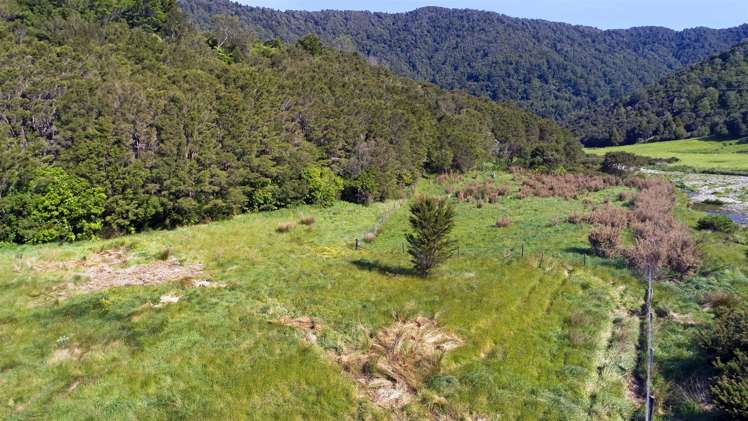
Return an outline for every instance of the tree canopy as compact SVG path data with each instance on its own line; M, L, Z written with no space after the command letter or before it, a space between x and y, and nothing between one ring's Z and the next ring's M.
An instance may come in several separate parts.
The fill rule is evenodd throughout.
M372 66L357 54L327 49L313 36L296 43L262 42L230 17L215 17L210 32L193 31L170 1L77 2L22 0L0 6L0 133L0 224L6 225L0 241L24 241L18 216L25 201L18 200L31 192L38 169L59 168L76 189L99 188L106 198L101 212L93 205L95 234L112 235L224 218L243 211L274 209L304 202L325 204L338 195L361 202L398 196L404 187L414 182L424 171L467 170L487 162L505 165L541 166L548 169L574 166L582 150L570 133L551 122L521 110L464 94L445 92L435 86L398 77L382 67Z

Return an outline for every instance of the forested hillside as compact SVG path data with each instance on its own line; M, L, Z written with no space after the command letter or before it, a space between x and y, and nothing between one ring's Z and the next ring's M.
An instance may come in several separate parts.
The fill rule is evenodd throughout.
M324 48L316 37L307 37L294 44L262 43L228 19L211 34L192 31L173 0L65 3L39 0L4 1L0 2L0 227L0 242L39 242L76 239L215 220L248 210L268 210L303 202L325 204L342 194L346 199L363 202L396 196L425 171L466 170L488 161L549 168L574 165L581 150L568 132L525 111L401 78L354 55Z
M583 142L590 146L605 146L663 140L681 139L691 137L714 136L738 138L748 136L748 42L744 42L727 52L711 58L686 70L665 79L608 108L580 117L575 125L584 133Z
M497 13L429 7L399 14L339 11L304 12L296 11L285 12L244 6L225 0L180 0L183 9L203 26L210 27L212 15L237 16L263 39L295 40L310 33L318 34L327 44L345 51L357 51L373 62L383 64L398 74L435 83L446 89L464 89L473 94L484 95L496 100L512 101L533 112L568 123L577 111L590 110L612 98L616 100L681 68L727 50L748 36L748 25L722 30L699 28L678 32L663 28L650 27L603 31L592 28L544 21L512 18Z

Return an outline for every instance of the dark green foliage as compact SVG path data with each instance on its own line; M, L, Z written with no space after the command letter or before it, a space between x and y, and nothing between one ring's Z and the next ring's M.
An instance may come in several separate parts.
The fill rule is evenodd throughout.
M93 187L83 179L69 175L64 170L54 167L38 168L25 190L0 199L0 241L15 242L40 243L59 240L64 241L71 241L91 238L102 229L102 215L106 196L102 188Z
M605 154L603 162L600 169L608 174L619 175L638 170L642 166L647 164L648 160L645 158L629 153L621 151L622 152L610 152Z
M221 219L248 210L270 210L306 202L328 204L340 193L340 177L344 180L343 198L362 203L398 196L428 168L467 170L492 161L531 166L536 162L533 151L541 147L552 152L543 164L548 168L575 166L582 149L569 133L552 122L513 107L397 77L385 69L373 66L357 55L324 48L312 35L289 47L278 42L260 42L232 18L214 17L209 32L201 33L182 26L175 37L164 29L175 12L168 1L97 2L95 10L86 2L26 1L0 16L0 145L4 149L0 161L0 198L25 191L36 167L49 162L106 193L101 233L106 236ZM4 209L14 211L11 200L4 202Z
M342 178L336 175L328 168L324 168L317 166L310 166L304 172L303 177L307 185L309 190L306 196L307 203L316 204L324 206L330 206L338 199L343 188L343 182Z
M748 310L731 308L724 309L720 308L717 312L717 317L714 325L703 336L704 348L712 355L714 365L718 373L712 382L711 388L716 405L736 419L748 419Z
M324 49L322 43L318 37L314 35L307 35L296 42L302 48L313 55L318 55L322 53Z
M580 116L573 125L583 137L583 142L589 146L604 146L708 136L740 138L748 135L748 90L745 85L748 78L748 42L744 42L729 51L709 59L686 70L664 79L612 106ZM611 134L621 133L620 138Z
M697 228L700 230L706 230L727 233L733 233L738 229L738 225L733 220L726 216L722 215L708 215L698 220Z
M408 244L408 252L417 272L424 277L434 268L452 256L455 243L447 237L454 226L455 211L450 202L446 199L418 197L410 208L411 215L409 221L414 232L406 235L406 240Z
M748 25L724 30L697 28L678 32L663 28L650 27L603 31L592 28L537 20L518 19L490 12L427 7L406 13L394 14L329 10L317 12L281 11L245 6L225 0L180 0L183 10L195 20L206 25L215 14L237 16L264 40L279 38L291 43L309 34L317 34L325 44L344 51L355 51L375 62L386 66L398 74L434 83L446 89L463 89L473 94L521 104L524 108L559 121L570 122L579 111L593 111L610 100L617 99L670 74L674 71L726 50L748 37Z

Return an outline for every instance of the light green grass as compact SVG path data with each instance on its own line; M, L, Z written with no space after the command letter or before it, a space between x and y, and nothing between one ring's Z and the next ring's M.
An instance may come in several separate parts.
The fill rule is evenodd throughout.
M373 225L394 203L364 207L340 202L327 209L303 208L240 216L232 220L162 232L151 232L114 240L3 249L0 254L0 417L7 419L321 419L387 418L389 414L371 404L328 355L344 348L363 349L370 335L401 317L436 316L444 328L458 335L466 344L447 355L404 415L417 420L433 412L512 419L625 419L634 407L625 397L623 375L601 377L599 367L616 367L608 342L622 300L630 311L639 305L642 287L616 264L595 258L582 267L589 227L563 223L568 214L586 209L581 201L530 198L523 201L507 198L494 205L458 204L455 234L461 252L426 280L410 275L408 257L401 251L407 226L407 205L393 212L376 241L354 251L353 240ZM164 248L186 263L203 263L214 280L229 285L222 289L197 289L174 285L120 288L58 300L48 295L63 284L81 282L72 271L41 272L29 267L44 262L77 259L96 251L124 245L132 248L138 262L153 261ZM283 316L312 316L324 324L316 345L306 344L298 331L271 323ZM84 352L80 361L49 362L60 337L68 336L67 347L78 347ZM278 223L297 220L301 213L317 217L313 228L298 226L286 235L274 232ZM178 303L160 309L143 307L168 292L182 297ZM620 189L612 189L589 196L595 203L614 198ZM500 216L509 216L513 225L502 230L491 226ZM434 184L423 184L420 191L441 192ZM630 346L638 339L635 332L626 341ZM519 256L523 242L526 256Z
M734 140L686 139L688 140L680 140L601 148L587 148L586 152L597 155L603 155L608 152L623 151L647 157L664 159L675 157L680 161L669 165L671 167L687 167L698 170L735 171L744 172L748 171L748 142L742 142Z

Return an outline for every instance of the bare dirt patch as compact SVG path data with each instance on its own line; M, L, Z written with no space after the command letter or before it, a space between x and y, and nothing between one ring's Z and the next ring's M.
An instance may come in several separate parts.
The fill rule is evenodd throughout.
M129 265L132 257L128 249L120 248L98 252L77 260L52 262L37 262L32 267L38 271L74 271L85 281L76 285L69 282L57 295L68 296L71 289L81 292L92 292L119 287L157 285L172 282L187 281L189 286L196 287L217 288L225 285L209 281L202 265L198 264L184 265L174 258L136 265Z
M66 348L61 348L55 349L51 356L49 357L48 362L49 365L55 365L63 362L70 361L76 361L81 359L83 352L80 348L76 347L68 347Z
M87 267L82 274L90 280L76 288L84 292L100 291L105 289L128 286L137 286L156 285L188 279L202 278L206 276L202 265L183 265L173 258L166 261L161 261L121 268L117 268L105 263Z

